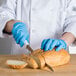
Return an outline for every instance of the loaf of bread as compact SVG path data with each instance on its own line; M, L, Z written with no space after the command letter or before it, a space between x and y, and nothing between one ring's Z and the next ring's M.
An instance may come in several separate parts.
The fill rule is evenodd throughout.
M36 57L35 61L40 65L40 69L41 68L45 66L45 63L52 67L53 67L66 64L70 61L70 55L66 50L62 49L59 51L55 51L55 49L54 49L50 51L51 50L44 52L43 50L39 49L38 49L31 54L31 55L35 56L32 58ZM42 64L42 62L43 62L43 63Z
M6 63L8 66L14 69L21 69L27 66L27 63L23 61L15 60L7 60Z
M54 51L56 50L54 49L51 51L44 52L44 54L42 54L45 60L46 64L47 64L53 67L66 64L67 63L70 61L70 56L68 52L66 50L62 49L58 51Z

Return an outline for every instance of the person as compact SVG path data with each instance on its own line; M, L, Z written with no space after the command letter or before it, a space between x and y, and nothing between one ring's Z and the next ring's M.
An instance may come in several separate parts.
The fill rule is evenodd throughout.
M14 50L13 54L16 54L25 53L25 51L24 52L19 50L20 49L26 45L25 41L27 41L29 44L34 50L40 48L44 50L44 51L53 50L51 49L56 48L56 51L58 51L63 48L63 49L67 49L69 46L70 45L75 41L76 37L76 3L75 5L76 1L74 0L5 0L3 4L0 7L0 37L5 37L6 35L10 36L10 34L12 35L11 38L15 39L12 42L14 46L13 47L14 49L12 51ZM25 49L25 48L23 49L24 51Z

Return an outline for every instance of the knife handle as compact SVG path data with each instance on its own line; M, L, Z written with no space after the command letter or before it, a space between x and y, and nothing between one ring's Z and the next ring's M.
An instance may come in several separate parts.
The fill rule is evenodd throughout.
M33 50L27 41L25 40L24 44L25 43L26 50L27 48L32 54Z
M25 45L29 45L29 44L26 39L24 42Z

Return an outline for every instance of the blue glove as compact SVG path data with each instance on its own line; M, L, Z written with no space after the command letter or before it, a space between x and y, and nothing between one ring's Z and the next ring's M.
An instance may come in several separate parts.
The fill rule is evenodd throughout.
M29 33L27 29L26 24L25 24L22 22L17 22L13 25L12 34L17 44L21 44L20 45L22 48L24 44L24 42L26 39L29 44Z
M49 50L53 50L51 49L56 48L56 51L58 51L62 49L62 48L65 49L66 49L67 46L64 40L58 39L45 39L42 41L41 48L41 49L45 51Z

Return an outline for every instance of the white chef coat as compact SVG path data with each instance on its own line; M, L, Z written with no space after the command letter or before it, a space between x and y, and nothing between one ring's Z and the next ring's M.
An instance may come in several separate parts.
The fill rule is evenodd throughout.
M51 38L55 38L59 39L65 31L66 32L71 32L76 38L76 0L5 0L1 6L0 7L0 37L4 37L5 39L5 36L3 32L3 30L5 26L6 22L12 19L20 20L24 22L27 26L28 30L29 30L30 38L29 37L31 47L34 49L40 48L42 40L44 39ZM11 49L11 54L16 54L25 53L25 47L21 48L20 47L20 46L16 44L16 43L12 36L11 38L12 40L12 47L10 47ZM28 52L27 50L26 53Z

